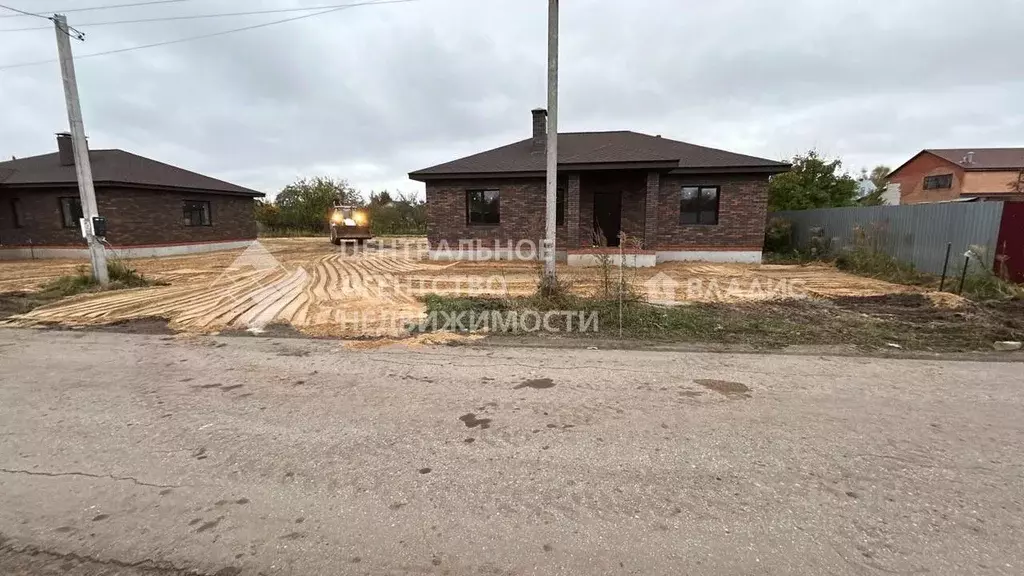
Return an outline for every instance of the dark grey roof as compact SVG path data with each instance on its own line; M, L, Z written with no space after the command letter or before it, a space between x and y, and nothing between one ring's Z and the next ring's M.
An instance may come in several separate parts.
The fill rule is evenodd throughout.
M789 165L782 162L749 156L630 131L560 133L558 141L559 167L578 165L620 163L667 163L682 169L764 169L780 172L788 170ZM532 139L526 139L511 144L410 173L410 178L451 174L536 172L545 170L546 157L544 153L534 148Z
M184 189L197 192L209 192L264 197L263 193L117 149L90 150L90 159L94 184L107 184L136 185L148 187ZM23 186L72 185L77 183L75 165L61 165L58 152L0 162L0 186Z

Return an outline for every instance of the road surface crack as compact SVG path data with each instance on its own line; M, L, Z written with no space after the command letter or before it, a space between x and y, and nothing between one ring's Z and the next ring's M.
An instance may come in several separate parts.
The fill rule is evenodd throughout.
M116 559L104 559L84 554L78 554L73 552L63 553L32 545L17 546L8 538L0 533L0 567L10 554L27 555L36 558L43 556L53 560L73 561L86 568L113 567L132 571L131 574L163 576L210 576L209 573L178 567L169 562L155 560L148 558L133 562L128 562ZM225 567L211 576L236 576L242 571L236 567Z
M157 484L142 481L130 476L118 476L110 474L103 475L84 472L44 472L15 469L0 468L0 472L15 474L21 474L35 476L55 477L72 476L93 478L100 479L109 479L119 481L132 481L135 485L159 488L180 488L180 485Z

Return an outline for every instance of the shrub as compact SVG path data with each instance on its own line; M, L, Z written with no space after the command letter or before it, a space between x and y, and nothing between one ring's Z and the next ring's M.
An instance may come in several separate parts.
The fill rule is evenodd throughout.
M779 254L793 251L793 240L792 235L793 227L791 221L776 217L770 220L767 225L765 234L764 251Z

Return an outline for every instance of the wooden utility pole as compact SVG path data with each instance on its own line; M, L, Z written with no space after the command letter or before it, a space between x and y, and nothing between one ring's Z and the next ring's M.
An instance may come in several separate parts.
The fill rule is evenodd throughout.
M70 40L70 32L65 15L55 14L53 20L55 28L60 65L73 148L77 178L84 220L82 227L84 235L88 245L94 278L100 285L109 284L109 278L104 248L100 240L94 233L93 226L94 218L99 216L92 176L90 160L81 109Z
M558 125L557 121L558 103L558 30L559 0L549 0L548 29L548 53L547 104L548 116L547 121L546 208L544 251L544 281L548 287L554 287L556 279L555 266L556 213L557 197L557 147Z

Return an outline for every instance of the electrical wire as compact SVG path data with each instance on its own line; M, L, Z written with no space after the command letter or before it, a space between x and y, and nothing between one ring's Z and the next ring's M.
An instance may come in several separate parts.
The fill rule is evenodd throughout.
M61 10L49 10L32 13L3 6L20 14L0 15L0 19L20 17L23 16L33 16L46 17L45 14L52 13L64 13L99 10L111 9L162 4L184 2L193 0L152 0L144 2L139 2L124 4L100 6L94 7L72 8Z
M310 11L347 7L353 4L338 4L308 7L276 9L253 11L197 15L190 15L172 16L115 21L87 23L82 23L75 25L78 27L114 25L159 22L168 21L200 19L222 17L243 16L267 14ZM49 30L48 26L7 29L0 29L0 32L18 32L40 30Z
M137 50L174 44L214 37L271 26L294 21L318 16L355 7L363 6L414 2L419 0L377 0L350 4L313 13L229 30L143 45L75 56L76 61L87 58L127 52ZM12 65L0 66L0 71L16 68L59 62L56 58L38 61L21 63Z
M23 15L42 18L57 24L64 33L79 40L84 40L84 33L66 24L66 21L62 27L56 17L48 17L41 14L35 14L27 12L4 5L0 5L0 8L2 8L17 12Z
M4 16L5 17L10 17L29 16L42 18L47 20L51 20L51 17L46 16L42 14L31 13L15 8L0 4L0 8L2 8L18 13L14 15Z

